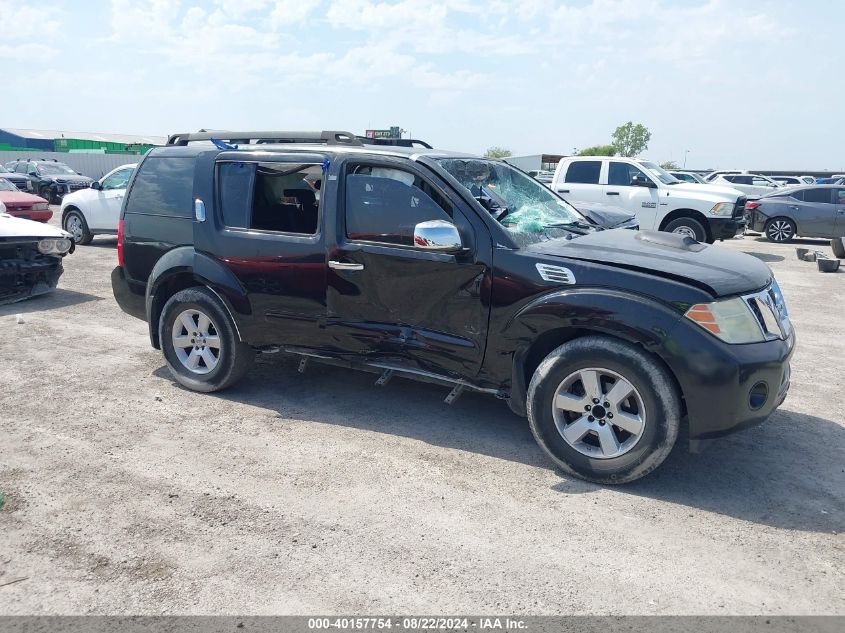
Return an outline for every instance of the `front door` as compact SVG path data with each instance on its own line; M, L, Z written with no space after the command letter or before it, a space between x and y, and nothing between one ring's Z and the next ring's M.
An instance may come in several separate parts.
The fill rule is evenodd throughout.
M629 212L635 214L642 229L651 229L655 230L659 229L658 214L662 215L658 188L637 185L633 184L635 178L639 178L641 182L656 184L650 176L634 165L623 162L610 160L607 175L607 184L604 188L604 202L611 205L617 205Z
M845 188L836 188L833 193L836 212L836 216L833 236L838 237L845 237Z
M128 181L132 173L133 168L126 168L115 171L102 180L100 190L91 190L87 192L93 196L87 210L86 219L91 230L116 231L118 223L120 212Z
M329 245L327 293L328 326L342 351L354 351L360 356L417 370L471 377L479 371L484 357L489 309L491 240L485 226L452 190L429 172L406 160L350 157L337 167L337 216L335 240ZM451 221L460 232L463 249L456 253L435 252L414 246L415 224L431 220Z

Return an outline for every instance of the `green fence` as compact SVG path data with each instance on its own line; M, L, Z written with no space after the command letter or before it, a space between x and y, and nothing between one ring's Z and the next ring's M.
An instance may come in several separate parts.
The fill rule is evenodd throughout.
M60 138L61 139L54 139L55 152L66 152L104 151L109 154L134 154L139 155L144 154L154 146L147 144L129 144L101 141L96 141L84 139Z

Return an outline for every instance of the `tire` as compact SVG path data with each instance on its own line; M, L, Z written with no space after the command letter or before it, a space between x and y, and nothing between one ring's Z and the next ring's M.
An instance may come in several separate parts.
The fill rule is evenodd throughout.
M681 416L681 398L674 381L658 361L632 344L605 336L588 336L567 342L550 353L540 364L530 381L527 402L529 424L536 441L556 464L567 473L588 481L603 484L622 484L641 478L659 466L671 452L678 435ZM590 376L595 371L599 393L594 389L583 389L591 380L582 379ZM612 392L617 385L628 395L620 398ZM572 411L556 407L562 399ZM624 419L628 431L616 425ZM601 397L597 400L589 397L590 392ZM610 406L605 408L605 397Z
M777 217L768 220L764 228L764 233L768 241L779 243L785 243L789 242L796 236L797 228L794 221L785 217Z
M700 242L707 242L707 233L705 227L696 219L688 217L683 217L670 221L664 229L664 231L688 236Z
M159 333L161 348L168 366L175 380L188 389L199 392L213 392L227 388L239 381L251 368L254 358L254 349L240 341L230 316L221 301L213 292L203 287L193 287L178 292L166 302L159 320ZM177 348L177 333L186 337L178 339L188 344ZM191 330L186 327L186 317L197 329ZM204 326L203 316L209 321ZM194 331L200 334L195 338Z
M845 238L833 238L830 243L834 256L840 259L845 259Z
M73 209L65 214L62 223L63 229L72 235L75 243L79 245L85 245L90 244L93 238L93 234L91 233L84 216L80 211Z
M50 187L45 187L40 190L39 195L46 200L48 204L52 204L54 197L52 191Z

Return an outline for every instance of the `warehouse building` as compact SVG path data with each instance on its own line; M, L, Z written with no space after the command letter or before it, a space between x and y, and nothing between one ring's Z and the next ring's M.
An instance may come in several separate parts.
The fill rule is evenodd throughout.
M0 128L0 151L49 152L72 153L129 154L142 155L151 148L166 143L166 137L117 134L94 133L63 130L42 130L7 128Z

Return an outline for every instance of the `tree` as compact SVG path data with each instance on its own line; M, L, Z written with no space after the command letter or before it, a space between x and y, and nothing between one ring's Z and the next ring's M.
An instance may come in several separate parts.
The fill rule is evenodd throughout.
M500 159L512 156L512 151L501 147L495 146L487 149L485 157L489 158Z
M680 168L679 167L675 162L670 160L660 164L660 167L666 170L677 170Z
M616 147L611 144L609 145L599 145L585 148L577 152L579 156L616 156Z
M625 124L618 127L614 132L612 136L613 140L613 144L620 156L627 157L635 157L645 150L651 137L650 131L642 124L635 124L630 121Z

